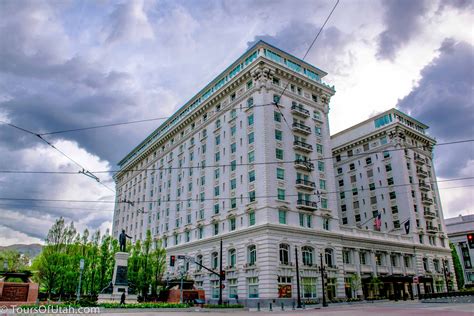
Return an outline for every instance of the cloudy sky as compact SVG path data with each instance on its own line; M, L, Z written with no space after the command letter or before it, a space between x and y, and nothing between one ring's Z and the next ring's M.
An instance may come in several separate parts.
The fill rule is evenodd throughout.
M167 116L188 100L257 40L262 39L301 58L336 1L297 0L151 1L46 1L2 0L0 4L0 119L38 133ZM474 2L467 0L436 1L390 0L342 0L306 60L329 73L325 80L336 86L337 93L331 101L330 123L333 134L380 112L395 106L431 126L430 132L440 143L474 138L473 82ZM80 231L87 227L93 230L110 228L113 205L109 203L71 203L0 200L0 245L41 241L54 220L60 216L73 220ZM90 171L116 170L116 163L160 123L154 122L44 136L48 141ZM0 174L0 198L27 198L113 201L113 193L92 179L79 174ZM79 171L78 167L36 137L0 123L0 170ZM436 147L435 155L438 179L448 179L474 176L474 143ZM473 180L442 183L441 190L445 217L471 213L474 209L473 187L455 188L474 184ZM113 187L109 173L97 173L102 182Z

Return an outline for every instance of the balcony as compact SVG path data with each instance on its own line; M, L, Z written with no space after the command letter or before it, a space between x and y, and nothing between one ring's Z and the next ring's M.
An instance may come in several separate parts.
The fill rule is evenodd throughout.
M344 271L347 272L357 272L357 266L356 268L355 264L345 263L344 266Z
M423 165L425 163L425 159L418 156L415 156L414 159L415 163L419 165Z
M296 115L298 115L302 117L306 118L310 116L310 112L303 107L299 105L294 104L291 108L291 112Z
M310 144L300 141L294 141L293 146L294 149L306 152L312 152L313 150L312 144L311 146Z
M426 226L426 229L427 233L437 233L439 231L437 227L433 226Z
M428 219L432 219L435 218L436 214L433 212L428 211L424 211L424 217Z
M373 268L372 265L366 264L361 264L360 267L361 272L364 273L371 273L373 272Z
M428 177L428 172L420 168L418 168L417 171L418 176L424 178Z
M422 197L422 203L426 205L432 205L433 203L433 199L426 197Z
M301 123L295 122L292 124L292 128L294 132L299 132L299 133L307 135L311 134L311 128Z
M397 266L393 266L392 269L392 274L401 275L403 275L404 274L403 269L402 267Z
M296 182L296 187L300 189L313 190L316 188L315 182L307 180L301 179L297 179Z
M317 209L317 203L309 200L302 199L298 199L297 202L297 208L302 209L310 210L313 211Z
M424 183L419 183L419 187L421 191L427 192L431 190L431 187L428 185Z
M294 163L296 169L307 170L305 171L310 171L314 170L314 164L311 162L306 160L298 159L297 158Z

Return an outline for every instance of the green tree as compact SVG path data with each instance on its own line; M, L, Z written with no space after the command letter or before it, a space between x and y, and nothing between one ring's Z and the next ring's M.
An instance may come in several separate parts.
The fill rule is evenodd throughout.
M362 287L362 284L360 276L357 274L353 274L350 278L350 284L352 292L352 296L353 298L357 298L357 294L358 290Z
M29 257L25 255L20 254L18 251L14 250L2 250L4 251L0 251L0 259L1 269L3 269L3 265L5 262L7 263L8 271L19 271L24 270L28 267L29 261Z
M454 244L450 243L451 252L452 256L455 273L457 284L459 290L463 288L464 286L464 276L460 260Z

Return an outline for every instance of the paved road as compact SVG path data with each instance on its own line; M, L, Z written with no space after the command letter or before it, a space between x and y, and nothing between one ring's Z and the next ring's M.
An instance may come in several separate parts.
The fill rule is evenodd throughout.
M396 316L400 315L407 316L452 316L456 315L465 316L474 316L474 304L436 303L420 303L416 301L406 301L404 302L382 302L351 305L331 305L326 308L315 308L303 310L287 310L283 311L276 309L271 312L267 310L263 310L259 312L255 310L245 311L228 311L224 312L210 311L199 311L199 308L194 311L175 310L171 311L140 309L102 310L101 314L108 316L118 315L129 316L135 315L144 316L163 316L167 315L176 316L185 316L198 315L215 316L219 315L234 316L268 316L273 315L306 316L312 315L319 316L337 316L341 315L348 316ZM4 311L0 311L0 316L6 315L10 316L15 314L10 310L5 315Z
M197 313L179 311L173 312L145 311L133 311L106 312L106 316L119 315L124 315L128 316L138 314L141 316L165 315L180 316L191 316L188 314L200 314L208 316L226 315L229 316L246 316L250 315L261 316L279 315L304 316L312 315L321 316L337 316L341 315L354 316L393 316L397 315L410 316L451 316L455 315L466 316L474 315L474 304L460 304L403 302L391 303L381 303L353 305L332 306L322 309L290 310L283 311L274 309L274 311L263 310L259 312L255 310L234 312L195 312Z

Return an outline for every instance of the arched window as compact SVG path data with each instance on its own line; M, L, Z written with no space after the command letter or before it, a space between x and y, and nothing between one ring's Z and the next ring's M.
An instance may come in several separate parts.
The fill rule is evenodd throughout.
M234 249L230 249L228 252L228 264L230 268L235 268L236 262L236 250Z
M302 251L303 265L306 266L312 266L313 264L314 253L314 249L313 248L308 246L304 246L303 248L302 246Z
M289 252L290 248L288 244L280 244L279 249L279 255L280 263L286 265L289 263Z
M248 264L251 265L255 265L255 264L257 260L256 246L255 245L251 245L247 247L248 255Z
M217 252L213 252L211 255L211 268L213 269L217 269L218 267L219 260L218 255L218 253Z
M202 255L198 255L196 258L196 263L198 263L202 265L203 261L203 257ZM196 265L196 271L201 271L201 266L197 264Z
M329 267L333 267L334 265L333 250L329 248L326 248L325 251L325 261L327 266Z

